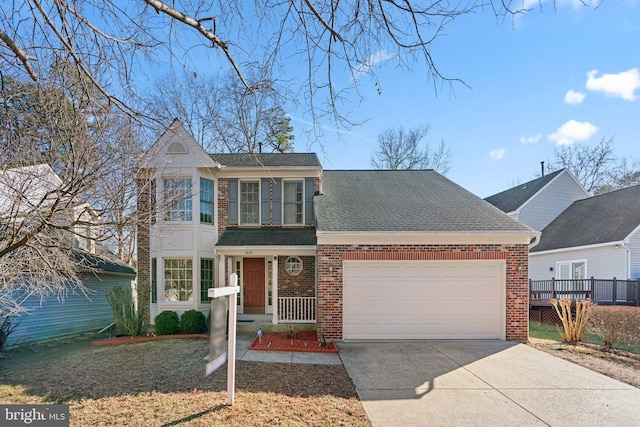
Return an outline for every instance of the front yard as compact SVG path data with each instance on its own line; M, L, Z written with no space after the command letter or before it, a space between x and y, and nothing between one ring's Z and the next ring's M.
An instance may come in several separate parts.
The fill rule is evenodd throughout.
M266 363L237 361L235 405L226 406L226 366L204 379L205 356L208 352L208 341L200 339L159 341L111 347L92 347L86 341L76 342L13 354L0 359L0 403L66 403L70 405L70 423L75 426L124 425L136 426L183 425L317 425L368 426L369 422L352 383L343 366Z
M596 335L588 333L583 334L583 342L575 345L562 343L557 327L530 321L530 345L537 349L582 366L640 389L640 346L619 346L625 349L607 349L601 346L602 341Z

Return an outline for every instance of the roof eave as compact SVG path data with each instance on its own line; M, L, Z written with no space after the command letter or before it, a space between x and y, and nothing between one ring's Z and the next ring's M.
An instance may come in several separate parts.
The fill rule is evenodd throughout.
M214 246L215 251L223 255L230 256L251 256L288 255L316 255L316 245L244 245L242 246Z
M515 231L477 232L423 232L363 231L316 231L317 245L324 244L524 244L528 245L533 237L540 237L540 232L523 230L519 232Z

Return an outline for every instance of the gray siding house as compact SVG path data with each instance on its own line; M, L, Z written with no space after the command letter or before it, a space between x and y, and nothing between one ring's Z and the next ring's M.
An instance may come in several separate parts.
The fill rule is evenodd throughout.
M543 229L539 244L532 249L529 256L530 278L534 280L559 279L582 279L592 277L599 279L610 279L615 278L622 280L640 278L640 186L633 186L575 202L547 226Z
M512 217L535 230L542 230L575 201L589 197L589 193L573 175L568 169L562 169L488 197L484 199Z

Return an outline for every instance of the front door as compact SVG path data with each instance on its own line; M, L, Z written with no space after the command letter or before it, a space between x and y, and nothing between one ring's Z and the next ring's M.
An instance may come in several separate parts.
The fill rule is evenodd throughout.
M244 313L251 314L265 314L265 262L264 258L243 258L243 265L244 289L245 294L244 299Z

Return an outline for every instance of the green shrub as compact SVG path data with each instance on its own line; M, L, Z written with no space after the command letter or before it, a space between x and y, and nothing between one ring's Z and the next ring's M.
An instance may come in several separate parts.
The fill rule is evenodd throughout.
M180 321L176 312L172 311L163 311L156 316L154 320L155 328L155 333L158 335L167 335L176 334L180 332Z
M181 328L183 333L190 334L200 334L206 332L207 328L207 323L204 314L199 311L193 310L188 310L181 315L180 322Z

